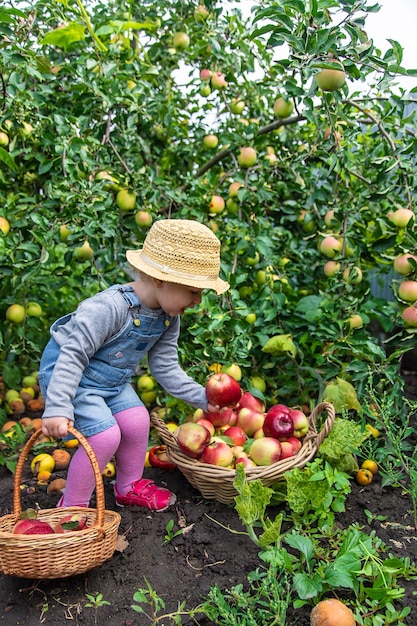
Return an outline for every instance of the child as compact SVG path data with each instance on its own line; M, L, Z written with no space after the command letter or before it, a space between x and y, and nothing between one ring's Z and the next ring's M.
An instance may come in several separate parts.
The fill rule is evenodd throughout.
M213 289L220 295L229 288L228 283L219 278L220 264L220 242L210 229L196 221L168 219L155 222L149 231L141 250L127 250L127 260L138 272L138 279L125 285L117 284L82 302L76 311L57 320L51 327L51 338L42 355L39 374L39 382L45 401L42 432L55 438L66 437L68 424L73 424L87 439L95 452L101 471L115 455L117 472L114 490L117 504L143 507L155 511L164 511L177 499L173 493L142 477L148 442L150 422L149 413L132 388L131 379L139 362L147 355L150 372L167 392L197 408L212 411L219 409L207 403L205 388L191 379L178 364L178 343L180 316L185 310L200 303L203 289ZM65 493L57 506L88 506L96 483L91 464L83 448L79 446L69 466Z

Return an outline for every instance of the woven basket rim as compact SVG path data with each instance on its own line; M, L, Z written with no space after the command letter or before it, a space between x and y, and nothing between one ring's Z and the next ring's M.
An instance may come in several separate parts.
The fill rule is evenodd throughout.
M335 413L333 405L327 402L320 402L312 411L309 417L309 430L303 441L303 445L297 455L279 461L269 466L260 466L253 468L244 468L248 480L260 479L271 484L281 478L285 472L298 467L302 467L313 458L324 439L330 431L334 423ZM212 486L216 482L220 485L228 485L231 490L237 473L235 469L202 463L197 459L193 459L185 455L179 448L176 440L175 433L170 432L161 418L154 411L151 415L151 421L167 448L168 455L178 468L188 479L195 486L203 492L206 485ZM327 417L320 432L317 432L316 423L318 415L323 412L327 412Z

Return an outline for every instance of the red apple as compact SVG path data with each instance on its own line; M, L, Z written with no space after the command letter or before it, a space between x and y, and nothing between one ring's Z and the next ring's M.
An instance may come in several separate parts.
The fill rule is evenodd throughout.
M214 89L218 89L219 90L224 89L227 85L228 84L223 73L219 71L216 72L211 75L211 85Z
M417 302L417 281L409 280L405 280L399 285L398 292L399 299L409 302Z
M206 393L208 401L213 404L222 407L232 407L238 403L242 395L242 391L238 382L230 375L220 372L220 373L212 375L208 380L206 384Z
M290 413L290 409L286 405L280 404L275 404L266 412L263 429L265 437L274 437L280 440L284 440L294 435L294 425Z
M304 412L298 409L290 409L290 415L292 419L294 428L293 434L296 438L300 438L304 437L307 433L309 428L309 424L308 419Z
M293 457L296 453L296 451L292 444L288 441L281 441L281 455L280 460Z
M238 411L236 425L239 427L250 437L258 430L263 427L265 416L265 414L254 410L249 408L243 407Z
M243 445L247 439L247 435L241 427L237 426L231 426L225 430L223 434L228 437L233 441L235 445Z
M255 411L263 413L265 412L265 403L260 399L250 393L251 392L245 391L242 395L239 401L238 408L249 408Z
M73 514L65 516L56 524L55 529L55 533L65 533L73 531L78 531L83 529L86 527L87 519L87 515Z
M228 425L231 418L233 414L233 409L226 406L215 412L204 412L204 419L209 421L216 427L220 427L226 425Z
M212 75L212 71L210 69L202 68L200 72L200 79L207 82L209 81Z
M233 462L233 453L231 448L228 444L223 441L219 440L212 440L205 448L202 454L198 460L204 463L225 467L230 466Z
M302 444L299 438L292 436L294 437L289 437L286 441L290 443L293 447L295 451L295 454L297 454L301 448L302 446Z
M209 442L211 436L209 431L203 425L192 422L187 422L181 425L180 425L176 433L177 442L180 449L183 453L191 458L198 458L202 453Z
M394 262L394 270L399 274L404 275L408 275L413 271L416 266L417 262L417 258L415 255L408 253L397 256Z
M213 423L209 420L204 418L199 418L193 422L203 426L209 431L211 436L213 436L215 432L215 427Z
M413 327L413 328L417 327L417 308L414 306L408 306L403 310L401 315L407 327Z
M234 461L233 466L236 470L236 466L240 463L242 463L245 469L257 467L256 463L253 460L246 456L247 457L239 457Z
M264 466L270 465L280 460L281 456L281 443L276 439L272 437L266 437L254 441L249 450L250 457L257 465Z
M15 525L13 529L13 534L22 534L26 535L41 534L39 535L48 534L53 534L54 530L50 524L46 522L36 519L23 519L18 521Z

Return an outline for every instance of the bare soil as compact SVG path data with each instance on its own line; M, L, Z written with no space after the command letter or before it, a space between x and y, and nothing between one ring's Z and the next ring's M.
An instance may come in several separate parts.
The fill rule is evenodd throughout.
M175 611L183 601L188 609L196 607L216 583L223 591L239 583L246 585L248 574L262 566L256 547L245 534L232 534L227 528L244 531L234 507L213 501L204 500L199 492L191 486L178 469L171 472L146 468L146 475L160 484L166 484L178 497L177 505L167 511L160 513L116 507L110 481L105 482L106 508L118 510L122 516L119 532L126 540L128 545L101 566L84 574L56 580L36 580L0 575L0 623L6 626L46 624L52 626L76 625L145 626L153 623L147 617L132 610L133 596L137 589L146 587L146 581L165 602L165 612ZM369 533L373 530L387 546L387 553L416 561L417 547L417 532L413 525L410 499L402 494L401 489L383 488L378 477L366 488L352 484L352 491L347 500L347 508L338 521L344 527L356 522ZM0 468L0 516L12 512L12 494L13 476L6 469ZM47 495L45 487L37 488L34 495L22 489L22 508L33 507L37 502L41 508L53 508L58 498ZM417 613L416 581L402 581L406 594L401 606L411 606L411 613L405 622L408 626L415 626ZM310 609L288 610L287 625L308 626ZM99 594L110 604L96 608L86 607L88 594ZM174 530L187 530L164 544L167 524L174 520ZM386 521L374 521L368 525L364 509L370 510L376 516L387 516ZM197 621L185 617L182 623L186 626L196 623L205 626L212 622L197 617ZM23 480L26 486L35 484L29 469ZM414 374L408 381L411 393L417 391ZM272 520L279 510L272 507L267 511ZM173 622L167 619L159 623L167 626Z

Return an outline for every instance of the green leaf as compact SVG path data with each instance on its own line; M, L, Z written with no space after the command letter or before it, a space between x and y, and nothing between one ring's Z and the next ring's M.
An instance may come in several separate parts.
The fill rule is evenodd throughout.
M338 377L324 388L323 400L333 404L336 413L341 413L345 410L353 409L360 412L361 407L359 403L355 389L351 383Z
M11 170L16 171L16 166L15 162L13 158L4 148L0 146L0 160L8 166Z
M262 348L262 352L274 355L275 356L286 352L290 354L294 358L296 355L296 347L294 343L290 334L286 334L284 335L277 335L269 339L266 344Z
M41 40L41 44L46 45L52 45L63 49L67 51L71 44L85 39L85 27L77 23L73 22L64 27L55 29L46 34L44 38Z
M311 576L305 573L295 573L293 580L293 585L298 594L301 599L306 600L314 597L320 594L323 587L322 582L320 577L317 573Z

